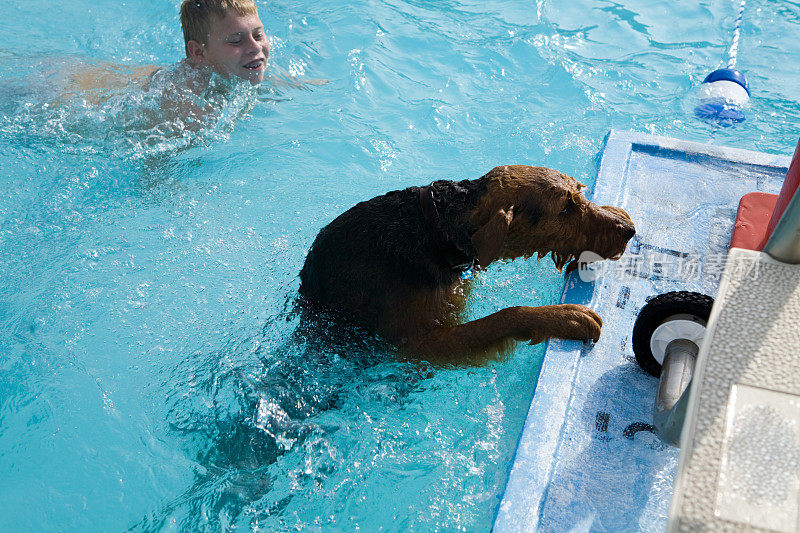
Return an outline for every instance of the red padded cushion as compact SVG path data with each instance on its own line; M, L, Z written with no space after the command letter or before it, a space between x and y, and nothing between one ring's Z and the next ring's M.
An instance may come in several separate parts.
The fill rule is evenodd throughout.
M745 194L740 200L731 240L730 247L743 248L751 250L761 250L766 239L769 222L778 201L778 195L759 192Z
M794 154L775 207L768 224L768 228L760 247L758 250L762 250L788 205L792 199L800 183L800 143L799 141Z

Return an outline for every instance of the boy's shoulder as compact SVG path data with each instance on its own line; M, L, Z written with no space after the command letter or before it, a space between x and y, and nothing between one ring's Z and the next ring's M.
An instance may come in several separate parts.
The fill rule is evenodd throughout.
M191 64L186 58L170 65L154 68L145 79L142 88L146 90L187 92L200 96L207 90L214 75L213 71L205 67L198 67Z

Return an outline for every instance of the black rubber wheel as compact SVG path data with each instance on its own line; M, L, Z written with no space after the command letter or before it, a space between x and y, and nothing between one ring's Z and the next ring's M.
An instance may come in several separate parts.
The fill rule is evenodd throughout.
M691 315L703 321L707 321L714 301L712 297L700 293L685 291L674 291L659 295L650 299L646 305L641 309L634 325L632 336L632 348L637 362L644 371L656 377L660 377L661 365L652 354L650 346L651 337L657 328L664 323L671 317L677 315Z

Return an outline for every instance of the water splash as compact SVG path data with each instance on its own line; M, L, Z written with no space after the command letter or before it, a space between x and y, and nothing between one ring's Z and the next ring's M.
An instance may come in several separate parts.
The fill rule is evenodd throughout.
M195 69L182 62L158 69L149 78L135 77L124 87L115 89L77 90L70 77L77 61L68 59L41 76L16 76L0 88L7 98L0 121L0 137L26 146L41 145L56 147L63 152L81 154L93 153L128 159L141 159L176 153L189 147L227 140L237 121L249 112L258 101L258 89L241 80L229 80L203 69ZM40 65L43 69L48 61L42 60Z

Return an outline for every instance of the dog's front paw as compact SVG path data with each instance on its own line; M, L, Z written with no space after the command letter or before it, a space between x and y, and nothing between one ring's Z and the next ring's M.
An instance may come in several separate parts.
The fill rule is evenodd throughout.
M553 337L574 340L586 341L590 340L597 341L600 335L602 326L602 319L597 313L585 306L573 304L561 304L534 308L530 308L533 320L528 321L527 336L532 344L536 344Z

